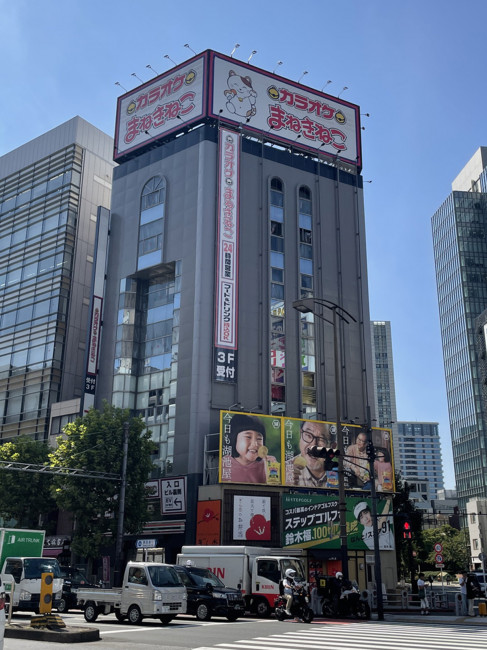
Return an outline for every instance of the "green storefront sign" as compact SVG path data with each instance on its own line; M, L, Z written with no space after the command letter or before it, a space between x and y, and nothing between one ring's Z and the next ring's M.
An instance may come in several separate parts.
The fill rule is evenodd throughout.
M42 557L45 531L14 529L10 529L0 528L0 566L2 568L5 558L14 556L21 557Z

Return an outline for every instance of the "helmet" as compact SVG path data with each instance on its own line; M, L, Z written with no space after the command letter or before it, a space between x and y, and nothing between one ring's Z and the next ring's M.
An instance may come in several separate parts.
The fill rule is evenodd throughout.
M335 575L336 578L343 578L343 573L341 572L337 572Z
M285 572L286 577L291 578L292 578L296 575L296 571L292 569L287 569Z

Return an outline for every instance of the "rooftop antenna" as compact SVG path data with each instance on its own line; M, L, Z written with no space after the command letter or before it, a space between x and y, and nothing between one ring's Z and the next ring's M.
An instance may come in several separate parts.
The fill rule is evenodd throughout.
M188 43L184 44L184 47L188 49L196 55L196 52L192 49Z
M340 92L337 96L339 98L341 93L349 89L348 88L347 86L344 86Z
M120 82L116 81L115 83L114 81L115 85L116 85L123 89L126 93L128 91L122 86Z
M321 89L321 92L323 92L326 87L331 83L332 83L332 80L327 80L327 81Z
M234 46L234 47L230 55L231 59L233 56L233 55L235 52L240 46L240 44L236 43Z
M168 54L165 54L164 57L165 58L172 62L175 65L177 65L175 61L172 60Z
M160 74L156 71L155 71L150 64L147 64L146 67L147 68L151 70L157 77Z
M132 74L131 72L131 76L133 76L137 79L142 83L144 83L137 75L134 71Z
M283 64L283 62L282 61L278 61L276 64L276 66L274 70L273 69L273 74L274 74L279 66Z
M247 61L247 63L250 63L250 61L252 58L257 52L256 50L253 50L250 55Z
M298 81L298 83L300 83L303 77L308 74L308 71L304 70L302 74Z

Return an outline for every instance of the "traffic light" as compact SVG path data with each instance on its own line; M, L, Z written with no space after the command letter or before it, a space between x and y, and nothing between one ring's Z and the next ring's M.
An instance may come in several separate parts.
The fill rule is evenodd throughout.
M40 601L39 608L39 614L46 614L51 613L52 607L52 600L53 578L54 578L53 573L42 573L41 576Z
M332 470L336 470L338 463L338 457L340 453L338 449L324 447L320 447L316 446L309 447L307 451L308 455L317 458L323 458L325 462L324 463L324 468L328 471Z
M411 524L409 520L405 520L403 524L403 538L406 539L411 539L412 537Z

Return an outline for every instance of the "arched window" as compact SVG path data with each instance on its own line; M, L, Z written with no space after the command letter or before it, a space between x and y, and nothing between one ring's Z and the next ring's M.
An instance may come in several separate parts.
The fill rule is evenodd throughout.
M146 183L141 194L139 233L138 268L146 268L162 262L162 252L166 189L166 183L164 178L155 176Z

